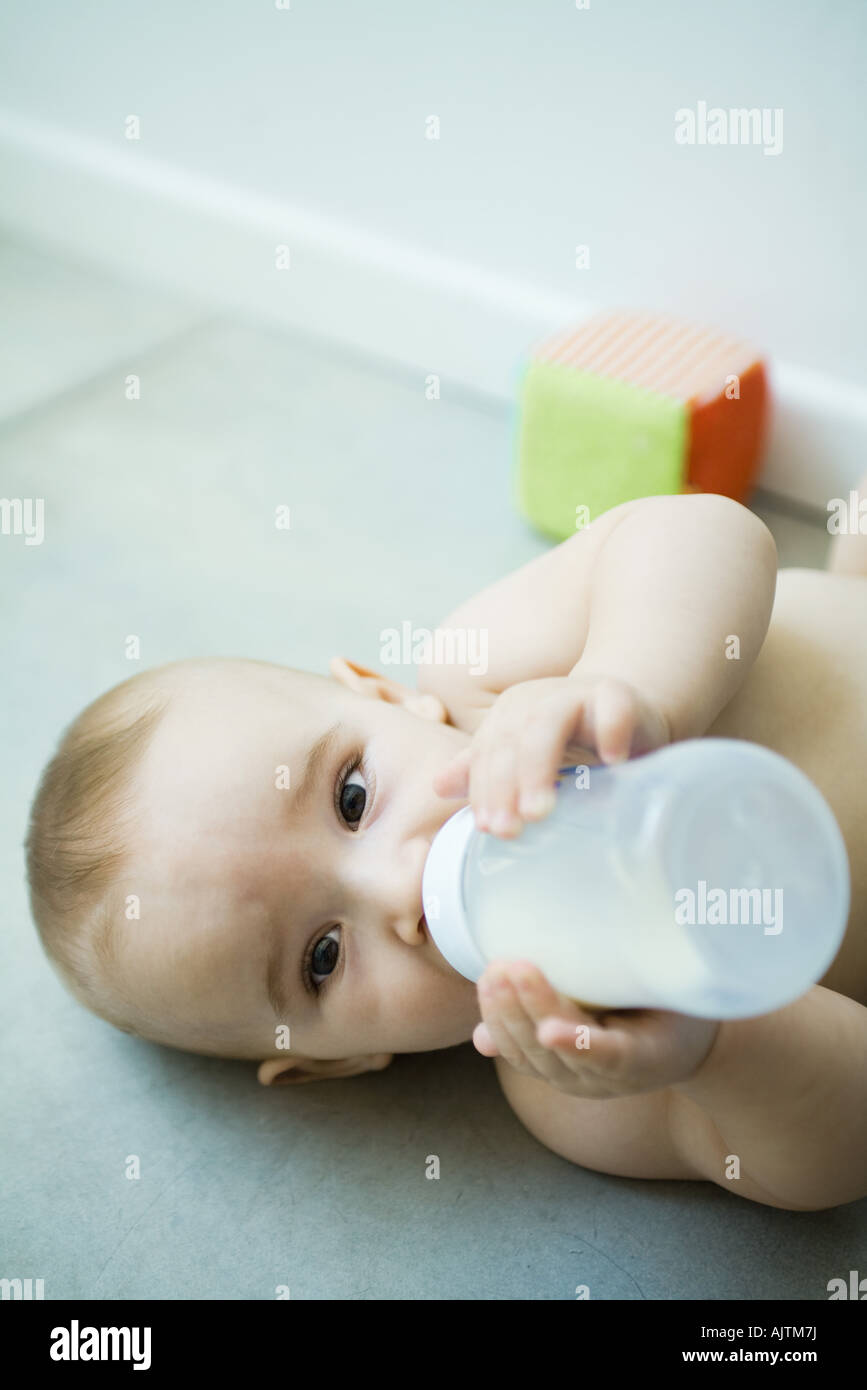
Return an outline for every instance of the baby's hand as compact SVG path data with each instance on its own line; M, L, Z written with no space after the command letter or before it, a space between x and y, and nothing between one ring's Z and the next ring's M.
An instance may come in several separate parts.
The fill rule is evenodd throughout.
M522 682L507 689L495 701L467 747L433 779L434 792L443 797L468 797L479 829L508 838L520 833L524 821L540 820L552 810L555 800L554 784L558 770L567 761L566 748L595 750L603 763L618 761L659 747L671 741L667 721L655 706L624 681L606 677L555 677Z
M589 1012L555 990L536 966L526 961L497 960L490 963L477 983L482 1020L475 1028L472 1042L485 1057L502 1056L517 1072L545 1081L567 1095L592 1099L607 1099L661 1089L694 1075L711 1051L720 1023L663 1010L637 1009Z

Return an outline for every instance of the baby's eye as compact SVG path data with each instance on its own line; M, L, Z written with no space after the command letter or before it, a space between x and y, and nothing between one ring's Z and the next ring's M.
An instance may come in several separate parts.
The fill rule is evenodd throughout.
M346 822L351 825L357 824L360 820L365 808L367 797L363 776L358 771L361 761L359 757L343 776L338 795L338 804L340 813ZM358 776L361 780L362 786L355 782L350 782L349 778Z
M316 979L316 975L330 976L336 968L340 957L340 943L330 934L319 939L311 953L308 967L306 971L308 979L314 990L318 992L322 986L320 981ZM333 931L339 931L341 928L334 928Z

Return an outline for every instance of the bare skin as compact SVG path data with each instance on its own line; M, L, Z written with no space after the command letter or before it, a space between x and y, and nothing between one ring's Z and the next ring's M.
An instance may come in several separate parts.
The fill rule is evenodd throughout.
M819 983L867 1006L867 798L863 775L867 736L867 567L863 578L796 568L780 572L771 626L763 648L743 687L710 727L708 734L752 740L782 754L808 775L833 809L848 849L852 888L851 910L846 936L835 960ZM863 538L864 558L867 563L867 538Z
M558 994L529 962L493 962L479 983L483 1023L474 1035L478 1049L494 1057L503 1090L522 1122L546 1145L575 1163L629 1176L706 1178L746 1198L799 1211L833 1206L867 1194L867 805L861 775L867 744L867 537L832 552L832 573L796 570L779 573L771 614L762 541L730 515L708 530L698 522L676 537L674 510L665 503L654 522L646 508L616 530L616 520L591 562L591 585L609 581L601 601L569 614L578 643L555 648L560 610L544 593L561 561L553 551L459 609L443 626L488 625L493 651L500 621L517 630L508 658L523 650L532 657L522 672L504 662L485 678L492 691L474 693L468 679L455 687L454 702L477 741L438 781L439 789L466 793L491 833L515 834L522 820L538 818L527 805L558 764L568 729L605 760L666 741L660 722L676 737L707 735L755 740L789 758L812 778L836 813L848 849L852 876L851 910L844 942L821 982L787 1008L762 1017L717 1025L651 1010L589 1015ZM723 632L741 634L740 682L720 659ZM576 1053L575 1025L590 1025L590 1047ZM444 690L443 675L429 672L423 688ZM604 696L593 684L606 671L611 677ZM703 563L707 559L706 587L695 593ZM709 631L721 646L700 640Z
M388 1064L393 1053L449 1046L470 1039L495 1062L507 1100L541 1142L575 1162L633 1176L705 1178L761 1202L801 1210L848 1201L867 1192L867 1130L844 1120L865 1113L867 1065L867 950L865 946L865 800L859 774L865 752L867 584L856 573L777 572L774 545L758 519L720 498L651 498L607 513L580 534L480 594L441 625L487 628L492 662L483 678L443 666L420 671L419 694L385 677L336 658L330 682L308 692L289 671L256 663L203 663L171 668L176 695L136 779L140 827L124 891L142 896L142 921L124 932L120 969L134 984L145 1032L182 1047L259 1060L263 1084L349 1075ZM571 742L606 760L702 734L753 739L782 753L812 777L834 809L849 848L853 874L852 912L844 945L821 983L785 1012L723 1025L652 1011L594 1017L593 1066L574 1069L574 1007L518 962L495 962L476 987L448 967L421 924L421 870L431 839L444 820L468 801L492 833L513 834L546 809L528 807ZM559 720L518 720L511 762L484 737L523 699L531 703L554 696ZM310 745L337 718L345 729L304 810L294 800ZM365 757L340 805L363 810L355 827L335 810L333 781L356 747ZM314 1002L299 983L300 957L310 943L325 994ZM813 1109L791 1095L793 1060L815 1069ZM268 958L281 950L275 978L292 996L275 1014L264 987ZM741 1182L726 1181L721 1160L733 1150L744 1158ZM827 1148L793 1169L786 1156L813 1142ZM722 640L732 632L741 638L740 661L723 660ZM291 769L291 788L275 786L275 768ZM521 753L531 721L541 742ZM278 1041L280 1025L292 1027L289 1052ZM827 1118L836 1106L841 1118L834 1141ZM483 991L507 979L494 1003Z
M772 619L764 645L741 689L707 729L709 736L749 739L777 751L801 768L820 789L836 815L849 853L852 894L847 934L831 966L808 996L774 1015L722 1026L722 1041L695 1075L620 1100L568 1095L513 1065L522 1040L569 1046L571 1062L575 1022L604 1022L568 1008L532 969L523 973L528 983L511 994L511 1046L499 1051L488 1031L475 1034L485 1055L494 1055L500 1081L514 1111L541 1142L575 1163L628 1177L706 1178L748 1199L794 1210L816 1210L867 1195L867 850L867 798L863 787L867 726L867 577L803 570L780 571ZM779 1096L781 1077L812 1084L815 1100L801 1126L785 1110L774 1116L771 1098ZM521 980L519 964L502 962L489 979ZM739 1179L730 1178L732 1153L745 1160ZM614 1050L617 1018L607 1018ZM627 1051L612 1050L611 1059L621 1063ZM607 1041L608 1027L599 1034L600 1054Z
M265 1084L353 1074L389 1064L394 1053L437 1049L468 1040L479 1017L475 988L443 960L422 923L422 869L434 834L454 808L433 792L432 779L469 737L446 723L441 702L336 660L333 679L311 682L291 670L252 661L187 663L165 669L173 697L134 781L139 826L122 892L140 897L141 919L123 926L118 968L122 981L134 985L138 1032L181 1048L261 1061L260 1078ZM299 795L307 759L314 744L339 720L341 726L302 803ZM302 984L302 959L312 946L315 995ZM275 1011L266 982L272 956L274 993L284 996ZM347 767L359 753L364 762L352 773Z

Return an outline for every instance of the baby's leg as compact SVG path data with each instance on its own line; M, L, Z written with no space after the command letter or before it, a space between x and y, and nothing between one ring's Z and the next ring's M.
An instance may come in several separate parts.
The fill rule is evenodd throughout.
M839 534L834 537L829 552L827 568L830 573L863 577L867 578L867 475L864 475L858 487L858 515L860 520L863 511L863 519L864 533L859 529L849 534Z

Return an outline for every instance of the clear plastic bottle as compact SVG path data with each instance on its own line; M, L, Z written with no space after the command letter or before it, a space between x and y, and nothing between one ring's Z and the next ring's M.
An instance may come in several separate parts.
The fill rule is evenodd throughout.
M770 1012L800 996L823 975L836 954L846 929L850 889L848 858L839 826L825 800L806 776L780 755L746 741L705 738L680 742L621 764L560 769L556 806L544 821L529 824L511 841L477 831L471 807L465 807L442 826L430 849L423 876L424 912L435 944L454 968L475 981L494 957L532 960L560 992L608 1008L655 1007L711 1018L735 1018Z

